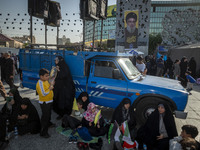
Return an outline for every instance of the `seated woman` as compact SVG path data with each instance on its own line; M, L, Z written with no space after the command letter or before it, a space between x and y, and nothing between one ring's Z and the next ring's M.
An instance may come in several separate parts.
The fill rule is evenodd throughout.
M33 104L30 102L29 98L23 98L21 104L21 106L18 113L17 123L19 135L23 135L27 133L36 134L40 132L40 119L37 111Z
M89 103L87 109L88 110L83 113L82 126L87 127L89 132L91 135L92 136L101 136L105 135L106 132L107 134L107 127L104 127L104 120L100 114L100 116L98 121L96 125L94 123L95 117L96 115L99 111L94 103Z
M22 98L19 93L19 91L15 88L14 88L9 91L9 95L6 99L7 101L3 107L1 111L2 115L7 119L9 120L8 131L9 132L13 131L15 126L17 125L17 116L20 106Z
M143 142L147 145L147 149L152 150L169 150L169 140L177 136L177 131L173 115L169 107L166 103L162 102L158 104L158 108L150 115L145 124L143 128Z
M132 139L136 138L135 137L135 132L134 130L136 126L136 122L134 110L130 108L131 104L131 103L130 99L126 98L124 98L114 111L112 118L112 121L110 122L114 122L116 119L116 121L121 129L122 122L123 123L125 121L129 122L128 123L129 129L131 136Z
M65 128L69 127L70 128L74 130L75 129L80 125L82 120L84 111L86 111L82 108L83 106L83 101L80 99L78 99L77 102L78 110L74 110L73 108L71 115L70 116L66 114L66 116L65 114L62 120L62 127Z
M83 101L83 107L81 107L85 110L87 110L87 107L90 102L89 101L89 96L87 92L82 92L77 99L78 101L79 99Z

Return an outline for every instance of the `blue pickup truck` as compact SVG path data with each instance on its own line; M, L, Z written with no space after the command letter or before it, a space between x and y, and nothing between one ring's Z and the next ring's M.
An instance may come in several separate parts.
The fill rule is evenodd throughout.
M57 56L63 56L70 69L72 75L76 90L76 98L82 91L87 91L90 97L91 101L98 105L114 108L120 103L122 99L126 97L130 99L135 110L139 123L143 123L151 112L154 111L156 106L159 101L164 101L168 103L174 113L175 111L178 117L182 116L186 117L186 113L184 112L188 99L188 94L178 81L170 79L153 76L142 76L141 74L132 63L129 58L131 56L130 54L114 52L79 52L75 53L72 51L40 50L29 50L21 49L19 54L20 58L20 67L23 73L23 85L28 88L35 89L36 82L39 78L38 72L40 68L46 68L50 70L53 65L54 67L54 58Z

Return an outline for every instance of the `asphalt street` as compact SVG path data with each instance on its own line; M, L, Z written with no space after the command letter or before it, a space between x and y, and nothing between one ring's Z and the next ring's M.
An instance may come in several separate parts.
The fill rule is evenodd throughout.
M40 137L39 134L33 135L28 134L30 135L19 136L16 140L15 138L11 139L9 145L6 150L74 150L78 149L75 143L68 143L68 138L58 133L55 128L51 128L50 127L49 132L51 136L50 138L46 139ZM180 135L182 125L189 124L194 125L199 128L198 129L200 132L200 86L195 85L191 95L189 97L188 103L186 109L184 110L188 112L188 114L187 119L179 119L175 118L178 132ZM41 116L41 111L40 107L38 103L38 96L36 96L36 94L35 90L33 90L26 88L21 88L19 87L19 91L21 96L30 98L32 103L35 105L38 111L40 116ZM101 107L102 111L102 115L104 116L108 119L110 119L112 115L113 109L105 108L106 107ZM61 121L56 120L57 115L52 111L52 122L56 123L57 127L61 125ZM109 150L109 145L105 137L103 139L103 150ZM5 102L2 96L0 96L0 109L1 109ZM15 78L15 85L19 85L19 78L17 75ZM7 92L9 91L9 87L5 82L4 85ZM200 133L196 139L197 140L199 141L200 137Z

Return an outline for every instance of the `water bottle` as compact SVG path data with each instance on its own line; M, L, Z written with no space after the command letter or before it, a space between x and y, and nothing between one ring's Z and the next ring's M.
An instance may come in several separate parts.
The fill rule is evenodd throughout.
M6 138L4 139L8 140L10 138L9 135L8 128L9 124L9 120L7 118L6 123Z
M18 130L16 126L14 129L14 132L15 138L18 138Z
M6 123L7 128L9 124L9 120L7 118Z
M143 150L147 150L147 147L144 143L143 146Z

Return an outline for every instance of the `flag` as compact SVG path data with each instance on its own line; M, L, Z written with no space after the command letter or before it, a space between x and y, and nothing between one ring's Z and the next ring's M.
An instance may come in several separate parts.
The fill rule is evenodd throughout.
M121 134L118 123L115 121L115 126L117 126L117 128L114 136L114 140L118 142L120 142L120 138Z
M95 117L94 123L96 127L96 125L99 119L101 114L101 110L99 110Z
M79 111L79 110L76 99L75 97L73 103L73 108L71 109L75 110Z
M129 130L127 121L125 121L122 125L122 130L123 136L122 140L124 141L123 144L123 148L133 148L137 147L137 142L135 141L136 142L132 142Z
M109 145L111 141L115 139L115 135L116 133L116 136L117 136L116 131L118 130L116 129L119 129L118 123L115 121L115 122L111 124L108 132L108 139ZM118 138L117 137L116 138L117 140Z

